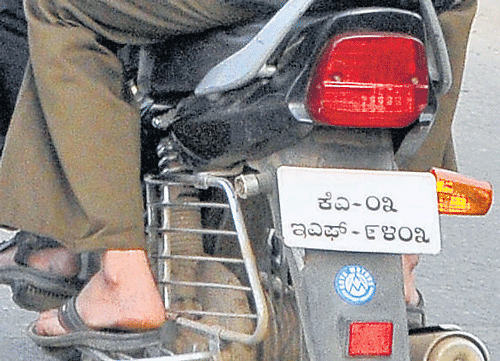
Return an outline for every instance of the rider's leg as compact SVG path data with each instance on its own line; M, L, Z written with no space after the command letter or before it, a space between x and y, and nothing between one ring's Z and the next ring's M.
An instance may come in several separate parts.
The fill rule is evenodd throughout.
M400 169L416 171L427 171L433 167L442 167L452 170L457 170L452 138L452 121L454 117L460 91L468 44L471 25L477 9L477 0L461 0L453 8L441 14L439 18L448 49L452 69L453 83L451 90L440 100L439 107L435 122L431 129L428 137L417 153L410 159L399 165Z
M471 25L477 10L477 0L456 1L456 5L450 10L443 13L439 17L448 48L452 70L453 82L451 90L441 99L435 123L430 130L429 136L414 157L399 165L401 169L416 171L427 171L433 167L441 167L452 170L457 170L456 158L452 138L452 122L456 108L460 91ZM415 284L415 268L418 262L418 256L409 255L403 257L403 266L405 281L405 296L408 304L416 306L421 302Z
M145 44L163 39L173 34L199 30L227 23L247 15L242 11L234 11L219 0L165 1L160 7L156 1L120 2L105 1L27 0L26 13L29 26L30 61L10 129L0 172L0 222L60 241L75 251L115 248L144 248L142 188L140 182L140 132L139 109L130 100L124 86L123 68L114 51L117 43Z
M10 130L0 172L0 219L2 223L58 240L74 252L86 250L106 250L101 270L90 281L77 298L76 307L86 325L93 327L115 327L129 329L145 329L158 326L165 318L163 306L144 255L137 257L137 249L145 249L142 192L140 181L140 125L138 108L130 102L124 89L123 69L114 51L116 43L146 44L173 34L200 30L247 17L246 11L235 10L221 1L164 1L160 7L156 1L120 2L102 1L26 0L26 9L30 32L30 61ZM37 325L39 331L45 334L62 332L54 311L43 314ZM120 314L105 311L109 309L121 310Z
M402 258L403 268L404 288L405 300L408 305L414 306L418 305L420 301L420 297L415 285L415 269L418 263L419 259L418 255L404 255Z

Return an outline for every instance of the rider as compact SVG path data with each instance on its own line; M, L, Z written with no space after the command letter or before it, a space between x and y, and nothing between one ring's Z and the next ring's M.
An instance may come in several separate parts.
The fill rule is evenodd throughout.
M25 10L29 28L30 59L8 134L0 171L0 223L59 241L65 247L24 245L20 236L0 256L4 265L11 267L22 258L23 269L37 269L70 279L80 270L80 264L75 254L85 251L102 251L101 269L94 274L69 307L42 312L34 328L38 335L67 337L76 329L96 330L113 329L142 332L155 329L164 323L167 317L146 259L143 220L143 204L140 177L140 132L139 111L125 95L123 70L115 51L115 44L148 44L163 40L172 35L195 32L249 18L273 8L262 5L266 0L247 2L236 0L172 0L159 2L150 0L116 1L102 0L25 0ZM414 158L399 166L403 169L425 171L434 166L456 169L451 133L451 124L458 96L470 27L476 7L476 0L458 0L449 5L440 18L450 51L455 86L441 103L438 120L432 127L429 138ZM413 283L413 271L417 257L405 257L406 298L409 306L421 306L422 300Z

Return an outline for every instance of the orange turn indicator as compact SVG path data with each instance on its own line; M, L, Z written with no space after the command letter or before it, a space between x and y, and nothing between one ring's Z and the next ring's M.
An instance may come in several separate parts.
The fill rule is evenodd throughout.
M491 206L493 198L493 191L490 183L483 181L479 181L469 177L447 170L434 168L430 171L436 178L436 185L438 197L439 214L462 215L485 215L489 210Z

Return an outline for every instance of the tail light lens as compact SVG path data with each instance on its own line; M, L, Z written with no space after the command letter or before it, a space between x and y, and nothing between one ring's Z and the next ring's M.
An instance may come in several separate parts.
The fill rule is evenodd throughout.
M400 128L411 124L425 108L428 100L429 80L425 47L419 39L404 34L392 33L370 33L343 34L332 39L321 54L309 86L307 97L307 106L310 113L316 121L335 126L370 128Z
M493 191L490 183L476 180L454 172L441 169L434 168L430 171L436 178L436 183L438 198L438 205L439 213L443 214L458 215L485 215L491 207L493 198Z

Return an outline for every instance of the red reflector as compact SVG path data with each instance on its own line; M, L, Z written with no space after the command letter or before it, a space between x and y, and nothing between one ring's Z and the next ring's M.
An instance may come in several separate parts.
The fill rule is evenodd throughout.
M423 43L416 38L403 34L377 33L364 33L360 34L346 34L334 37L321 55L310 84L307 96L307 106L312 116L316 121L335 126L370 128L376 127L391 128L399 128L407 126L417 119L419 114L427 107L429 85L426 52Z
M349 350L349 356L389 356L392 354L393 332L393 324L389 322L355 322L350 325Z

